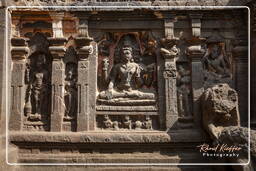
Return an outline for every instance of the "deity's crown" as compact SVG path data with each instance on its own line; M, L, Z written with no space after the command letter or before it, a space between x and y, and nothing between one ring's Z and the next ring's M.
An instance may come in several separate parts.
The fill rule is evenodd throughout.
M128 51L132 52L132 47L128 46L125 46L121 49L124 50L130 50Z

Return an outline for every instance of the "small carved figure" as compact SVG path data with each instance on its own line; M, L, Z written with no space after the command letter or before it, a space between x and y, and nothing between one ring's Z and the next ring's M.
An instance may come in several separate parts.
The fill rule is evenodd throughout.
M119 130L119 122L117 121L113 121L112 125L114 129L115 130Z
M128 128L129 130L132 129L132 121L131 121L129 116L127 115L126 114L124 121L124 128Z
M138 130L142 128L143 124L141 121L136 121L135 124L135 129Z
M190 71L186 70L185 70L183 66L179 65L178 68L178 76L177 81L178 89L177 87L178 97L178 106L179 112L182 117L188 117L191 111L190 110L190 99L189 101L190 89L189 85L190 83Z
M139 64L142 69L143 80L145 85L148 87L151 87L153 84L155 80L154 79L155 72L156 68L155 69L156 63L155 64L156 50L156 41L154 40L149 40L145 43L146 45L146 49L144 51L142 56L142 60Z
M155 55L156 47L156 41L154 40L148 40L146 43L146 48L144 52L143 51L143 55L148 56L154 56Z
M150 117L150 116L147 115L145 119L147 119L143 122L143 126L147 129L151 130L152 128L152 121Z
M46 113L46 106L47 106L46 102L48 102L49 85L48 84L49 78L49 74L46 68L45 67L46 62L46 58L44 54L39 54L35 62L35 67L34 67L29 81L29 85L27 93L28 93L28 100L26 105L25 106L25 111L28 111L27 115L30 120L42 120L41 115ZM31 103L31 108L33 109L26 109L30 104L27 103ZM31 115L29 112L31 111Z
M112 128L113 123L110 119L108 115L104 115L104 121L103 119L104 126L107 130L108 129Z
M109 59L108 58L104 58L102 61L102 85L103 87L107 87L109 85L107 85L109 81L108 74L109 76Z
M108 115L104 115L103 122L104 126L103 124L104 128L108 129L119 130L119 125L121 124L117 121L111 121L111 120Z
M218 80L222 78L225 78L230 77L229 67L229 63L223 49L221 45L217 44L213 44L212 47L208 48L203 58L202 59L203 67L205 70L205 77L208 79L213 79Z
M65 93L64 97L65 105L66 108L64 118L65 120L69 120L74 119L76 111L77 105L77 88L76 83L77 79L76 75L76 66L73 64L68 63L66 66L66 70L65 87Z

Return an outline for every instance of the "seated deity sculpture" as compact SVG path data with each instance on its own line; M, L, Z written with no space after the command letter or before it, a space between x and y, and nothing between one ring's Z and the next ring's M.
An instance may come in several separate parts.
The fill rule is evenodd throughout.
M99 92L99 99L103 99L108 101L119 102L123 102L129 100L155 100L155 93L149 90L145 89L142 88L144 83L144 81L142 77L142 68L138 63L134 62L133 55L133 51L132 47L128 46L123 46L121 49L121 59L120 63L115 64L112 68L109 77L109 81L107 90Z
M218 79L229 77L230 77L230 74L228 68L228 64L226 60L225 62L225 57L223 53L220 45L214 44L210 51L208 50L202 60L204 68L205 68L207 75L207 77L214 77Z

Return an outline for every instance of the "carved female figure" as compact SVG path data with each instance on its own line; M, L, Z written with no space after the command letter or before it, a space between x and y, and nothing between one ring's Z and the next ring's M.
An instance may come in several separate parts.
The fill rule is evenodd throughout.
M228 68L228 63L226 59L226 57L223 51L221 46L217 44L215 44L210 48L208 49L205 55L202 59L203 66L206 71L207 71L208 75L219 78L229 77L230 75Z
M30 115L30 113L26 113L29 115L29 119L32 120L41 120L41 115L46 113L45 112L46 108L44 104L48 102L47 97L48 99L49 85L48 86L49 78L49 73L46 69L45 66L46 62L46 58L45 54L39 54L36 59L34 69L32 70L30 82L28 92L29 96L28 98L28 102L29 104L31 99L31 105L32 109L26 111L32 111L30 112L34 115Z
M190 99L189 101L190 90L189 86L188 86L190 82L190 71L183 68L184 67L180 65L178 68L178 79L177 77L178 83L177 81L178 85L177 91L178 93L178 108L180 113L182 117L187 117L189 116L191 111L190 108Z
M76 111L77 105L77 88L76 83L77 79L76 75L76 69L75 64L69 63L68 63L66 67L66 71L65 86L65 94L64 98L66 110L65 111L64 119L68 120L73 119L74 119Z

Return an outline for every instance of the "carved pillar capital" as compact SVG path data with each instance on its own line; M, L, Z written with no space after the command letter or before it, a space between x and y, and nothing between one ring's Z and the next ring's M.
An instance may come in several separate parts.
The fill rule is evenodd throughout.
M17 37L11 39L12 48L11 49L11 55L13 60L19 60L26 59L26 58L28 55L30 51L28 47L27 48L28 43L27 45L27 39L23 38L15 38Z
M188 55L188 57L189 57L193 60L200 61L202 57L205 53L205 49L201 47L203 46L199 45L190 45L192 46L188 46L186 50L186 55Z
M190 19L191 19L192 35L194 37L199 38L201 35L201 22L202 14L189 14Z
M52 20L52 24L53 36L54 38L63 37L63 25L62 21L64 16L64 12L50 12L50 15Z
M48 38L48 40L50 44L49 50L53 57L53 60L59 60L59 59L63 58L64 54L65 54L66 50L65 44L67 40L68 39L64 38L59 37L61 38Z
M164 19L165 36L165 38L174 38L174 22L176 22L176 18L175 15L171 14L164 13L163 15Z
M76 43L78 46L77 54L78 54L80 60L86 60L89 56L89 55L93 53L93 48L91 44L90 43L92 42L92 38L86 37L76 37L75 39Z
M11 50L11 55L13 60L21 60L26 59L29 52L29 48L25 46L21 46L23 47L12 47Z
M12 17L11 28L11 36L14 37L20 37L20 28L19 30L20 24L20 16L14 16L16 17Z
M49 48L49 49L53 57L53 60L59 60L64 57L65 51L66 53L66 48L62 46L52 46L50 47Z
M88 20L91 14L83 14L79 13L76 15L79 19L78 32L78 36L81 37L85 37L89 38L90 37L88 31Z

